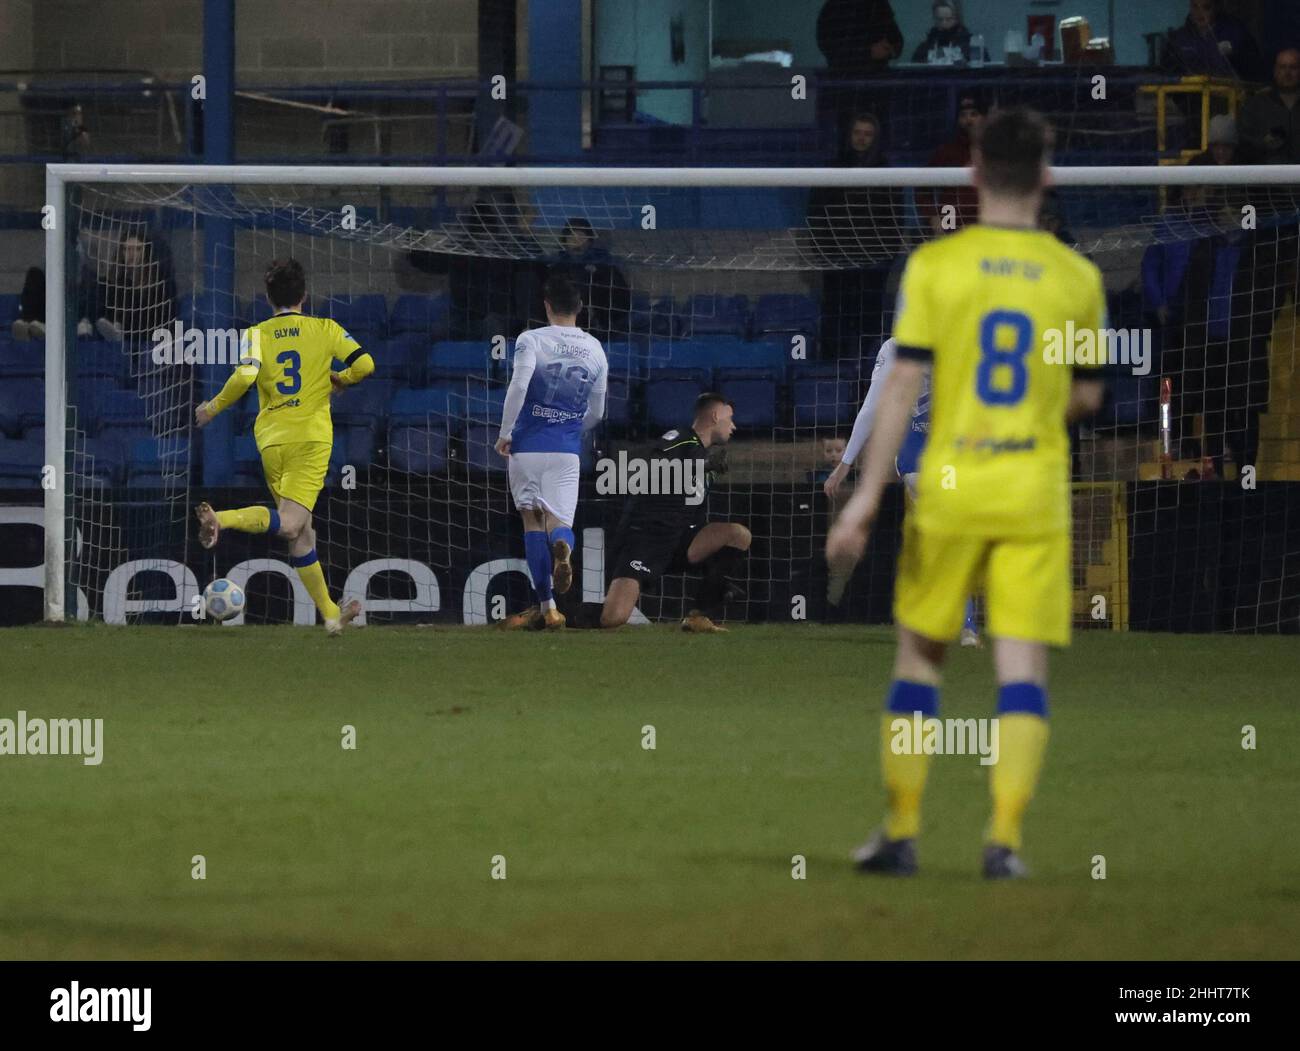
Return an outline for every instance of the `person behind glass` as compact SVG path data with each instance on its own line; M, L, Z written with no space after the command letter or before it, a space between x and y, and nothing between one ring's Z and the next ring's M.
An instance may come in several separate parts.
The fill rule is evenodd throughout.
M1164 65L1167 72L1184 75L1207 75L1256 82L1263 80L1264 68L1259 49L1246 24L1223 11L1220 0L1189 0L1189 13L1182 27L1170 31L1167 41Z
M932 5L933 25L926 37L912 52L913 63L927 63L931 51L937 51L941 56L946 48L955 47L960 49L962 57L969 61L971 57L971 31L963 23L957 1L944 2L940 0ZM983 53L977 57L984 58Z

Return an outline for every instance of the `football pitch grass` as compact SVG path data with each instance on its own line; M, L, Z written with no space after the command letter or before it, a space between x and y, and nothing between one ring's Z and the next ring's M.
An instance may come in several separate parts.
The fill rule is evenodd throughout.
M337 641L299 628L28 628L0 631L6 718L103 718L103 763L87 767L79 757L0 756L0 957L45 959L632 958L1177 959L1294 958L1300 941L1300 662L1295 639L1084 633L1052 662L1053 734L1041 788L1025 825L1029 882L986 885L977 870L987 809L987 769L973 756L933 758L917 878L903 881L856 875L847 856L881 817L878 726L894 648L887 628L805 626L736 627L728 636L686 637L665 625L609 633L508 634L489 628L368 628ZM951 653L941 716L991 716L996 693L987 651ZM806 858L806 879L792 879L795 854ZM342 748L344 726L355 726L356 750ZM192 879L193 856L205 858L206 879ZM1255 727L1256 748L1242 748L1243 726Z

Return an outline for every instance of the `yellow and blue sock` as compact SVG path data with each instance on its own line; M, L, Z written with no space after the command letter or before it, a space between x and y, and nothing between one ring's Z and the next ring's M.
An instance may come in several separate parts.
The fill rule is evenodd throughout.
M236 509L216 512L216 517L222 529L230 529L250 533L278 533L280 528L280 516L276 510L260 506L252 506Z
M1000 687L998 705L998 759L991 767L990 781L993 809L986 837L989 843L1020 850L1023 815L1034 794L1042 766L1049 734L1047 697L1045 687L1029 682L1007 683Z
M526 559L539 605L543 610L555 608L552 592L552 561L547 534L540 530L527 530L524 535Z
M330 598L327 586L315 547L303 556L291 556L289 562L296 570L322 617L327 620L337 619L340 614L339 607Z
M939 710L938 686L896 679L891 685L881 726L882 773L887 796L887 811L884 824L885 834L891 840L913 838L919 834L921 802L927 776L930 757L918 747L919 741L912 740L913 747L900 753L894 750L892 743L896 735L892 723L899 718L913 719L918 711L923 719L936 718Z

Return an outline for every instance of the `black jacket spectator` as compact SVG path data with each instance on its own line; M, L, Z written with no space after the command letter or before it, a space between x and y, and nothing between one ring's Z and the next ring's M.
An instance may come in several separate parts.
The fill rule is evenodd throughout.
M857 76L882 70L903 51L903 40L889 0L826 0L819 15L816 28L818 47L826 58L829 72L834 75Z
M567 223L563 235L562 250L552 266L552 272L563 272L578 288L585 306L578 322L584 329L603 342L613 338L627 338L630 331L629 315L631 304L631 294L626 278L609 251L597 242L594 229L589 221L583 218L573 218Z
M1300 53L1293 48L1279 52L1275 62L1273 86L1249 99L1242 109L1238 127L1247 163L1300 163Z

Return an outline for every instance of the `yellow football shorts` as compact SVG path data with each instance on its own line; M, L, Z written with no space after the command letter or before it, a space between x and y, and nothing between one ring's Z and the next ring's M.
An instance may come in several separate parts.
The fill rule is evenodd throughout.
M333 444L325 442L301 442L275 445L260 450L266 481L276 500L286 498L311 510L324 484Z
M899 559L893 612L897 623L928 638L946 642L959 636L968 596L983 591L989 635L1062 646L1069 645L1072 614L1071 548L1069 533L1000 538L924 532L905 517L903 548Z

